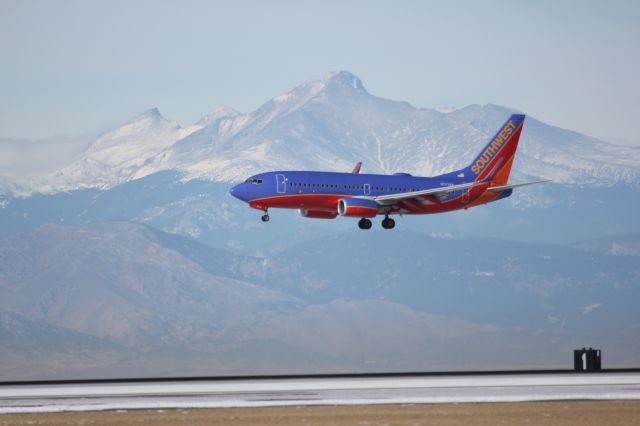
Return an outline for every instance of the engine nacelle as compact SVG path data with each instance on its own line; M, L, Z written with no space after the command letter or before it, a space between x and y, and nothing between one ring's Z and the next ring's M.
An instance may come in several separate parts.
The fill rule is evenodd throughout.
M338 213L342 216L353 217L368 218L375 217L378 213L379 206L375 201L366 199L354 198L339 199L338 206Z
M337 216L337 212L332 212L315 210L299 209L299 213L304 217L308 218L327 219L333 219Z

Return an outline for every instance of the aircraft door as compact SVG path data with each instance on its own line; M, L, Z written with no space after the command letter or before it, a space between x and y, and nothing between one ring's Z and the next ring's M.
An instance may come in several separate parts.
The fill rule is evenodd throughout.
M364 195L370 195L371 191L371 185L369 184L364 184Z
M277 193L283 194L286 193L286 179L284 175L280 174L276 174Z

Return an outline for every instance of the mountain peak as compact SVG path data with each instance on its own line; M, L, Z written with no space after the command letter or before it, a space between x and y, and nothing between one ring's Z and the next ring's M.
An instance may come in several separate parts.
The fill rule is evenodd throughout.
M234 116L239 114L240 113L233 108L226 105L221 105L213 110L207 115L228 116Z
M179 125L175 122L166 118L162 115L157 107L153 107L132 118L124 123L119 127L106 134L115 132L117 133L121 133L123 129L129 129L125 131L129 131L134 128L137 129L142 129L151 126L164 126L179 127Z
M220 118L229 117L234 117L241 114L239 112L232 108L226 105L223 105L218 107L201 117L196 123L196 125L205 126Z
M362 82L359 78L352 73L346 70L340 70L327 73L322 81L327 85L339 85L349 87L358 90L366 91Z
M163 120L165 119L162 115L157 107L153 107L145 111L141 114L135 117L132 121L138 121L144 119Z
M330 93L336 94L361 93L368 94L360 79L349 71L343 70L326 73L322 80L316 79L308 81L281 95L277 96L271 100L280 105L286 104L291 108L295 108L318 95Z

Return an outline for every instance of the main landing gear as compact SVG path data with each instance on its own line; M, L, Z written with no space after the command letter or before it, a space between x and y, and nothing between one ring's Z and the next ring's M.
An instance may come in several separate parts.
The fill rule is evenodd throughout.
M393 229L395 226L395 220L386 216L384 220L383 218L382 225L382 227L385 229Z
M358 222L359 229L367 230L371 228L372 227L372 223L369 219L363 218Z
M383 219L382 223L382 227L385 229L393 229L395 226L395 220L387 216ZM362 218L358 223L359 228L365 230L369 230L372 226L372 221L366 218Z
M270 217L267 210L265 210L265 214L261 216L262 223L263 222L268 222L270 219Z

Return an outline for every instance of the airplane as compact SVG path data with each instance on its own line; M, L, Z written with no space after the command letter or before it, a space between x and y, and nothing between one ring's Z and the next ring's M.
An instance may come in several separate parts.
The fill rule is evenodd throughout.
M395 228L395 221L390 215L407 215L441 213L474 207L503 199L510 196L515 188L546 182L549 180L513 184L509 184L508 180L525 118L524 114L513 114L504 124L473 161L467 167L434 177L416 177L406 173L395 173L391 175L360 174L361 162L349 173L308 171L278 171L256 174L230 189L230 194L264 213L261 218L263 222L269 221L269 208L298 209L301 215L306 218L333 219L339 216L359 218L358 227L364 230L372 228L371 218L384 214L381 224L384 229Z

